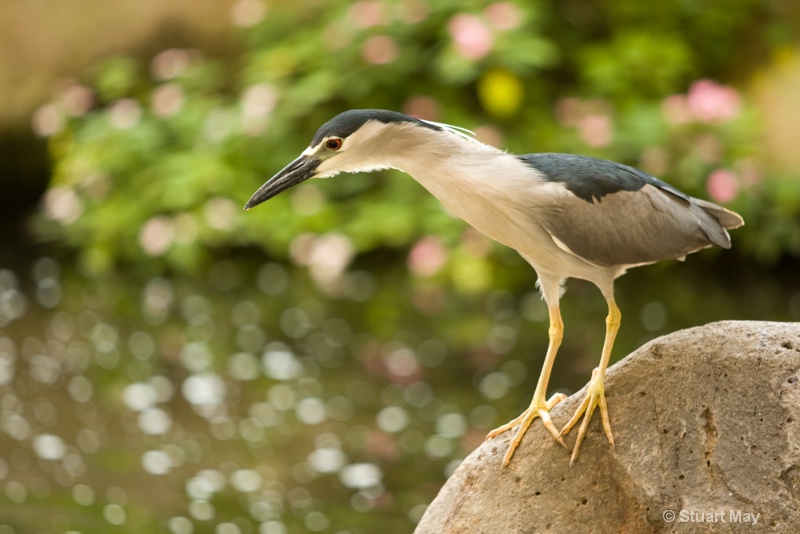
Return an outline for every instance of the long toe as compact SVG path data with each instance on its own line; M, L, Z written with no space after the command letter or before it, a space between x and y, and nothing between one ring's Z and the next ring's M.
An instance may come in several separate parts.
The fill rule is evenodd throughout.
M519 424L526 416L529 410L527 410L514 419L503 425L494 429L487 434L485 438L485 441L493 438L511 429Z
M608 439L613 447L614 441L604 391L604 379L598 375L596 368L590 382L587 393L573 416L560 432L562 436L567 434L575 425L578 421L582 419L581 423L571 457L570 463L571 465L577 460L582 443L584 439L594 412L596 407L600 408L602 422L604 430Z
M567 397L564 394L556 393L547 402L534 400L528 408L519 416L513 420L495 429L488 433L486 439L491 439L506 431L518 426L517 430L510 442L502 463L503 467L507 466L521 442L525 434L532 423L537 417L541 419L543 424L557 442L566 448L566 445L560 433L553 423L549 413L550 409Z

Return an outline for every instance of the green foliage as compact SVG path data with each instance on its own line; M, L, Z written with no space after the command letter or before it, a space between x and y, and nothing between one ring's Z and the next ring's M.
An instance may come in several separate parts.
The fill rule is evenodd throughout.
M307 185L247 214L237 211L252 192L304 148L317 126L345 108L376 107L402 110L473 128L514 152L555 151L585 153L637 165L699 196L708 197L706 179L717 169L733 169L738 181L733 207L770 226L758 232L777 237L767 243L755 238L742 238L765 261L797 250L792 221L798 212L796 190L784 180L760 178L770 173L751 153L758 138L758 119L745 102L725 118L670 117L667 100L676 94L684 104L694 81L710 73L732 73L747 42L740 38L742 32L767 32L748 24L762 9L759 2L742 0L732 9L717 3L660 3L658 9L634 1L598 3L591 9L579 2L423 2L390 0L349 3L294 2L272 6L264 20L241 32L242 55L227 61L211 59L196 51L167 50L148 63L132 58L114 58L94 69L88 83L95 101L90 112L74 114L50 141L56 168L45 215L35 222L39 234L75 249L86 272L97 273L136 263L148 273L169 269L191 274L234 247L259 246L278 258L287 252L294 237L306 233L344 232L360 254L385 247L401 249L432 233L453 245L465 226L449 218L417 184L393 171L335 178L337 182ZM764 200L773 196L782 208L766 216ZM748 182L736 169L747 166L754 178ZM699 39L703 31L714 31L715 39Z

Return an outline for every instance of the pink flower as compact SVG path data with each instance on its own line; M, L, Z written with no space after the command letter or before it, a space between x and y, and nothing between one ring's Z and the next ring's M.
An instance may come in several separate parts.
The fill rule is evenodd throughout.
M173 116L179 112L183 106L184 102L184 96L182 88L176 84L169 83L159 87L153 92L151 104L152 108L154 114L160 117L169 117Z
M731 87L718 84L711 80L703 79L693 83L687 95L688 106L696 120L703 122L724 122L732 119L738 115L741 107L741 101L739 93Z
M734 118L739 114L741 106L741 99L739 94L734 88L718 84L712 80L702 79L693 83L686 95L672 95L665 98L662 102L662 112L666 120L672 124L684 124L694 121L710 123L718 123L725 122Z
M725 169L717 169L710 174L707 180L706 187L710 196L714 201L723 203L731 201L736 198L739 188L739 180L737 175L732 171Z
M500 30L511 30L516 28L522 23L522 16L519 8L511 2L504 1L491 4L484 11L485 15L491 24L496 28Z
M672 124L685 124L693 120L693 113L689 106L686 95L679 94L666 97L662 102L662 113L667 121Z
M350 17L357 27L364 29L376 26L384 23L384 18L383 9L380 3L374 0L361 0L352 5L349 11Z
M583 100L576 97L567 97L559 99L555 106L555 111L558 121L563 125L577 129L578 135L582 142L589 146L596 147L603 147L611 143L613 136L613 121L612 117L613 109L609 102L601 99Z
M166 252L170 247L173 241L174 235L174 226L171 219L163 215L159 215L150 219L140 228L139 235L139 243L143 250L150 256L158 256Z
M591 114L582 118L578 126L578 130L580 138L586 145L594 147L601 147L606 146L611 142L613 134L613 125L610 117L602 114Z
M557 118L562 125L573 127L577 127L584 114L584 103L581 99L574 97L566 97L558 100L555 105L555 111Z
M374 64L381 65L390 63L395 60L398 54L398 46L393 38L385 35L375 35L367 39L363 44L361 51L362 57L368 62Z
M439 104L434 98L427 96L415 96L410 99L404 104L403 109L404 113L411 116L425 120L435 121L438 120L440 113Z
M448 24L448 30L455 44L456 49L459 54L468 59L477 60L487 55L491 50L493 46L493 36L489 29L482 19L473 15L460 14L453 17Z
M428 236L419 240L414 246L410 252L408 258L408 266L411 271L418 276L427 277L435 275L444 265L447 258L447 254L443 245L438 237L432 236Z

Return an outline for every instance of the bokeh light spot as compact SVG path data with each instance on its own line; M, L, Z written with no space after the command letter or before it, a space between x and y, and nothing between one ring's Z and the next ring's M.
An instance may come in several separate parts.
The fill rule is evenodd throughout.
M139 103L133 99L125 98L113 102L109 108L108 115L109 123L115 128L122 130L127 130L133 128L139 121L142 112Z
M347 460L346 456L339 447L325 447L316 449L309 454L307 460L312 469L320 473L334 473L338 471L343 467Z
M89 486L85 484L76 484L72 489L72 499L78 504L82 506L91 506L95 500L95 491Z
M395 40L388 36L384 35L376 35L370 37L363 42L361 53L364 60L371 64L380 65L388 64L392 62L396 59L399 52L398 46Z
M404 430L407 426L409 421L409 417L407 413L403 408L395 406L390 406L381 410L376 417L376 422L379 428L386 432L395 433Z
M473 60L477 60L482 58L490 52L494 43L494 39L491 32L483 20L477 16L465 14L457 14L448 22L448 30L455 45L456 51L465 58Z
M436 420L436 430L439 435L448 438L457 438L462 436L466 431L468 426L466 417L459 413L446 413L439 416Z
M295 405L295 411L299 420L308 425L314 425L323 422L327 417L325 404L318 398L303 398Z
M43 201L45 212L49 218L64 225L69 225L78 219L81 215L83 211L83 204L81 200L75 192L71 188L63 186L57 186L49 189L45 194Z
M167 412L159 408L147 408L138 415L138 425L140 429L144 434L153 435L158 435L165 434L172 427L172 419Z
M213 406L221 403L226 392L226 388L224 382L219 376L209 373L204 373L191 376L184 381L181 389L184 397L193 405L208 406Z
M510 386L508 378L506 374L501 372L492 372L484 377L480 382L479 389L482 395L486 398L492 400L502 398L507 392Z
M381 483L382 477L382 473L379 467L374 464L365 462L346 465L340 472L340 481L347 487L357 489L362 489L376 486Z
M113 525L124 525L127 519L127 515L125 510L122 506L115 504L107 504L103 509L103 515L107 522Z
M267 4L261 0L237 0L231 8L231 20L237 26L245 28L253 27L263 21L266 16L268 11Z
M739 190L739 179L735 172L725 169L717 169L710 174L707 180L706 188L712 200L722 203L730 202L736 198Z
M155 475L164 475L170 472L173 466L171 456L164 451L156 450L152 450L150 451L146 451L142 456L141 463L144 470L149 473Z
M664 328L667 323L669 317L667 308L663 303L656 301L645 304L640 313L640 319L643 326L650 332L656 332Z
M45 460L59 460L63 458L66 453L67 448L62 438L52 434L42 434L35 437L32 444L34 452L41 458Z

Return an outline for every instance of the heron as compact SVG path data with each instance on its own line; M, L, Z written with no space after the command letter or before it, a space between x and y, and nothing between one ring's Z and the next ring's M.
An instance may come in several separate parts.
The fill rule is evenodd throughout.
M687 254L712 246L731 248L728 231L745 224L738 214L706 200L695 198L634 167L592 157L559 153L538 153L516 155L482 143L464 128L417 118L395 111L356 108L339 114L318 128L308 148L260 187L245 204L246 211L307 179L394 168L411 176L441 202L447 210L488 237L517 251L536 270L537 284L549 312L548 347L530 405L520 416L488 433L487 440L516 428L501 463L507 467L532 422L538 418L558 443L566 447L563 437L581 420L569 465L575 463L594 412L599 408L604 431L612 448L614 442L605 394L606 371L622 317L614 297L614 281L631 268L667 259L684 259ZM547 399L547 386L564 330L559 304L567 278L583 279L597 285L609 308L599 365L594 369L579 407L561 430L557 429L549 412L567 396L559 392Z

